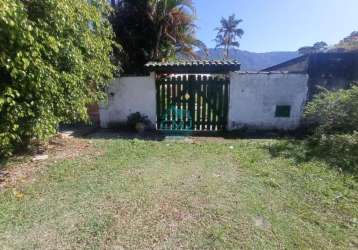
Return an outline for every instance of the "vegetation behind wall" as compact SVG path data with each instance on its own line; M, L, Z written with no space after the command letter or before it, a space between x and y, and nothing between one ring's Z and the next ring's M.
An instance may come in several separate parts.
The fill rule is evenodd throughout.
M206 50L205 44L196 38L195 13L195 9L192 1L182 0L160 0L156 1L144 0L121 0L114 4L115 11L111 18L116 41L123 46L121 50L115 50L115 55L121 62L124 73L130 75L143 75L143 73L147 73L144 66L147 62L152 61L172 60L178 56L182 58L197 58L195 50L199 49Z

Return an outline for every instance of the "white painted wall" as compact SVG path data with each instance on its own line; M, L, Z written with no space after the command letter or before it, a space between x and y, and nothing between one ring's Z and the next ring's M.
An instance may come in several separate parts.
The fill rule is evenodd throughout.
M153 72L150 76L140 77L122 77L114 80L108 89L108 103L104 103L100 105L100 112L101 128L107 128L109 123L125 123L128 116L139 111L142 114L147 116L154 126L156 123L156 98L155 75Z
M308 88L308 75L304 74L270 73L248 73L234 72L230 74L230 96L228 122L228 130L233 130L245 127L256 129L280 129L289 130L297 128L300 124L300 122L307 96ZM291 118L279 118L275 117L276 105L291 105Z
M288 130L297 128L300 124L302 113L306 102L308 89L307 85L308 79L308 75L304 74L291 74L274 72L270 73L254 73L234 72L230 74L230 93L228 123L228 130L233 130L245 127L256 129L283 129ZM111 85L108 89L108 103L100 104L100 115L101 127L107 128L110 123L125 123L129 115L138 112L147 116L154 126L156 123L156 96L155 75L153 72L150 76L144 77L122 77L113 81ZM290 118L279 118L275 117L276 105L291 105L291 114Z

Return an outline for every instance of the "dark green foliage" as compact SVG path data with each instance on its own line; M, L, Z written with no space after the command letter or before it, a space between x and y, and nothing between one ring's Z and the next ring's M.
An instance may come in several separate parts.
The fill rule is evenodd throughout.
M316 125L316 133L319 134L351 133L356 130L358 130L358 86L353 86L352 89L335 91L324 91L317 95L312 102L307 105L305 113L305 117L311 124Z
M156 1L148 0L120 0L115 9L115 14L112 16L111 21L116 37L116 41L122 46L122 50L116 50L115 56L121 61L123 70L125 74L141 74L145 73L144 64L150 61L159 61L173 59L178 55L184 58L195 58L194 48L205 49L205 45L195 37L196 26L194 25L195 17L195 13L192 1L184 0L160 0Z
M131 1L123 1L122 5L117 7L114 14L111 19L117 42L121 44L122 50L115 49L115 56L123 63L122 67L125 73L136 73L138 74L144 72L144 64L151 60L151 51L155 47L156 37L155 26L149 14L150 11L149 0L133 0Z
M332 164L338 167L356 172L358 168L358 86L354 86L350 89L333 92L331 91L325 91L315 97L313 101L307 105L305 116L310 124L314 126L314 134L309 140L308 145L312 154L325 159Z
M67 0L35 0L31 1L19 0L0 0L0 144L0 155L9 154L19 145L26 145L33 139L40 140L45 139L54 134L59 123L82 121L87 119L87 105L100 99L104 96L102 91L112 77L113 67L110 61L110 56L112 49L112 31L106 17L110 11L105 0L88 1L84 0L75 1Z

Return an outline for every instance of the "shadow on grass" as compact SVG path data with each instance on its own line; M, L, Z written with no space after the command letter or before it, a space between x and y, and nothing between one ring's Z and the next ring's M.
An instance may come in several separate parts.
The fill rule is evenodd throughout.
M8 161L8 159L6 158L0 158L0 172L5 168Z
M332 168L352 174L358 177L358 168L357 163L347 162L344 159L344 155L334 154L329 153L328 151L322 148L316 143L313 142L308 139L303 140L293 139L289 139L287 140L281 140L275 143L268 146L262 146L267 150L268 150L272 157L282 157L288 159L292 159L298 164L307 162L315 160L322 161L329 165Z
M8 177L8 172L7 174L6 167L7 159L0 159L0 184L5 181L5 178Z
M88 139L102 139L106 140L117 139L131 140L135 139L147 141L162 141L165 139L165 135L155 131L148 131L141 133L137 133L129 131L121 131L110 129L98 129L96 130L91 133L83 135L83 134L76 135L76 133L75 132L74 136L81 137Z
M93 125L79 123L77 124L61 124L59 131L62 132L71 132L71 136L79 138L96 139L126 139L130 140L135 139L151 141L161 141L166 139L166 137L209 137L227 139L269 139L292 138L296 139L304 137L307 133L306 128L300 128L292 131L274 130L263 130L244 128L231 131L222 130L218 131L204 131L172 130L153 130L140 133L135 132L126 124L117 123L111 125L111 127L107 129L102 129Z
M72 135L78 138L95 139L103 139L107 140L112 139L124 139L131 140L136 139L148 141L162 141L169 137L186 137L219 138L231 140L236 139L269 139L292 138L298 138L295 134L285 132L265 131L246 132L242 133L222 131L181 131L147 131L142 133L138 133L131 131L127 130L109 129L99 129L85 130L81 129L80 131L75 131Z
M272 157L280 157L293 159L295 162L300 163L307 162L313 159L314 159L314 157L310 152L309 147L306 142L305 140L300 140L291 139L287 140L281 140L272 144L268 146L267 145L263 146L266 150L268 150Z
M0 156L0 178L1 176L1 171L6 171L8 167L9 164L23 163L25 161L34 154L34 152L33 148L29 147L20 147L16 149L11 156Z

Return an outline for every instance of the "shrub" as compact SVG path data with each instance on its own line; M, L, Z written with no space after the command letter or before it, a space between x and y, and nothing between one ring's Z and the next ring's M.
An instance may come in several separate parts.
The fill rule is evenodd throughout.
M313 136L311 136L308 143L311 150L310 154L323 158L332 164L343 169L348 169L357 172L358 168L358 86L354 86L350 89L346 90L340 90L335 92L329 91L325 91L315 97L313 101L306 106L305 116L308 120L315 128Z
M306 107L305 116L307 118L308 122L315 126L316 130L316 134L324 134L347 133L353 133L353 131L358 129L358 86L353 86L352 89L335 91L324 91L317 95Z
M107 18L109 8L105 0L88 1L84 0L73 1L69 0L0 0L0 144L0 155L9 155L17 145L26 145L33 139L42 140L47 138L55 133L59 123L83 121L87 119L87 105L96 102L104 97L103 89L112 77L113 69L109 56L112 50L112 31Z
M314 138L317 140L311 140L311 144L313 144L315 150L317 150L316 155L320 155L326 159L330 163L340 168L354 172L358 172L358 132L353 132L353 134L342 134L328 135L324 135Z
M142 113L137 112L128 116L127 121L127 125L131 130L136 131L138 123L142 123L147 129L151 124L151 123L147 116L140 114Z

